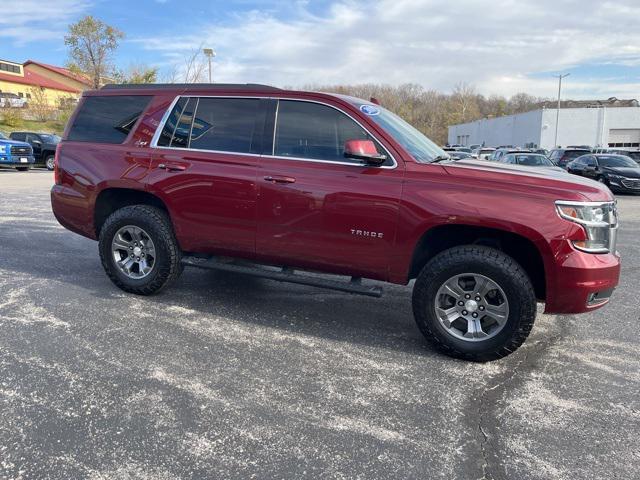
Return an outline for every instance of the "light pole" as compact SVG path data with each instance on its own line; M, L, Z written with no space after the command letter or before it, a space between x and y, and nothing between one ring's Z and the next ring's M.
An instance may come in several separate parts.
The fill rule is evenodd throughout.
M212 58L216 56L216 54L213 49L209 48L205 48L204 47L203 52L208 58L208 67L209 79L209 83L213 83L212 80Z
M559 80L558 95L555 131L554 148L558 146L558 134L559 120L559 116L561 105L561 93L562 79L570 75L570 73L569 73L562 75L564 74L555 75Z

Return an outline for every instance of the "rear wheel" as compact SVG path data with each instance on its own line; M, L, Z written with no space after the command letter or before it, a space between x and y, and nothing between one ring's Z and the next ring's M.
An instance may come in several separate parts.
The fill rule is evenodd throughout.
M101 229L99 237L99 250L102 263L106 273L115 285L127 292L143 295L149 295L159 291L177 279L182 271L181 259L182 255L175 237L169 217L162 209L146 205L132 205L118 210L109 216Z
M54 155L50 155L45 158L45 164L46 168L50 171L53 171L54 169Z
M472 245L452 248L439 254L429 261L417 278L413 293L413 303L414 315L418 326L427 339L446 354L459 358L481 361L494 360L510 354L524 342L532 328L536 314L536 296L530 280L521 266L510 257L498 250L492 248Z

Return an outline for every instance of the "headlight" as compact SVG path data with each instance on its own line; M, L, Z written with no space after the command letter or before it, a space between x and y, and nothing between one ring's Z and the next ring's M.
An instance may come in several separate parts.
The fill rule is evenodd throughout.
M609 179L618 180L618 181L621 180L625 179L625 177L620 175L614 174L610 174L608 175Z
M0 145L0 153L6 153L6 145Z
M581 225L585 232L587 239L573 242L574 246L578 249L590 253L607 253L615 250L616 233L618 224L617 211L616 206L614 202L580 202L556 201L556 207L558 212L561 217L567 220Z

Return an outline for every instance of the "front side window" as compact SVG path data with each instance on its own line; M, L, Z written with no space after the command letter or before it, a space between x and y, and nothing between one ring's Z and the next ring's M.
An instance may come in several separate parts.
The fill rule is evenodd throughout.
M277 156L363 164L361 160L346 158L344 154L345 143L349 140L370 140L374 142L379 154L385 154L384 149L357 123L345 114L334 108L324 105L310 102L287 100L280 100L277 113L277 122L275 134L274 155ZM393 165L392 159L388 157L383 165Z

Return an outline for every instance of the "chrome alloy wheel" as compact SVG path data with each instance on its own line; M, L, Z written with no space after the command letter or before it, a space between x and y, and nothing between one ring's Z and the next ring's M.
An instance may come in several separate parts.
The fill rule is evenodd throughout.
M123 274L132 279L141 279L147 276L154 268L156 261L156 254L154 244L147 232L136 226L128 225L122 227L118 230L113 238L111 245L112 253L115 264Z
M471 342L486 340L498 334L505 327L509 313L509 306L507 298L502 288L495 282L489 278L479 274L465 273L451 277L438 289L435 300L435 313L440 323L448 333L458 339Z

